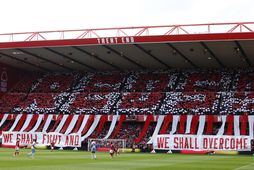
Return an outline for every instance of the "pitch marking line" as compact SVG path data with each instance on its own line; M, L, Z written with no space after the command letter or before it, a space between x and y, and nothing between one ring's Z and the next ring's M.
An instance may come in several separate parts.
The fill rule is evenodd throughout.
M250 163L250 164L245 165L237 168L233 170L248 170L253 169L253 167L254 163Z

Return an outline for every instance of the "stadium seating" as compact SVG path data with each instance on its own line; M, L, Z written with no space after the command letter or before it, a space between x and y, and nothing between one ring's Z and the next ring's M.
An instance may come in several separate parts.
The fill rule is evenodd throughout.
M171 124L174 118L171 116L180 115L179 119L181 123L177 127L176 132L182 134L186 131L183 127L186 123L187 117L183 115L194 115L193 120L193 124L189 133L196 134L200 115L213 115L217 116L228 115L241 115L240 120L241 134L249 134L246 130L246 115L252 115L254 112L254 85L253 80L254 70L249 69L247 70L184 70L180 71L174 70L150 72L146 71L81 73L48 73L43 75L33 74L25 77L12 88L9 92L2 94L0 101L0 113L10 113L45 114L44 119L39 122L38 127L35 131L42 131L47 122L46 130L50 132L55 130L60 121L63 119L63 114L70 114L60 132L65 132L71 123L75 114L80 115L76 120L76 124L71 125L72 129L67 131L74 132L80 131L84 135L89 129L95 119L95 115L121 115L134 116L143 115L148 116L138 123L131 123L127 121L123 121L119 131L114 133L114 138L127 139L127 147L131 147L135 144L142 148L147 148L146 143L153 133L158 119L153 117L155 115L165 115L165 122L162 126L161 132L168 133L173 129ZM110 127L110 122L108 117L103 116L100 121L99 127L91 136L99 138L103 138L107 133ZM219 125L215 123L217 118L207 116L205 134L217 134ZM226 120L226 129L224 134L232 134L232 117L229 116ZM6 121L3 125L0 130L7 130L11 128L15 116ZM34 121L29 123L26 131L31 130L37 123ZM22 124L25 122L24 115L21 124L20 121L15 130L22 129ZM91 115L87 120L87 124L82 127L82 122L86 119L84 115ZM61 115L56 118L48 114ZM50 117L49 122L45 121Z
M190 71L183 71L180 78L179 82L176 88L177 90L182 91L188 92L195 91L207 91L211 92L226 91L230 90L230 85L232 81L233 72L229 71L209 70L192 70Z
M254 85L252 78L254 74L254 70L249 69L247 70L208 70L158 71L154 72L150 71L114 72L82 73L56 73L52 74L48 73L44 75L33 74L24 78L14 86L11 91L1 96L0 105L1 112L20 111L45 113L49 112L78 113L93 113L114 114L117 112L127 114L183 114L221 114L230 113L234 114L243 112L252 113L253 109L252 104Z
M12 111L13 108L19 105L19 104L23 99L24 101L24 99L26 95L25 93L7 93L5 94L4 94L0 100L0 112L2 112L3 113Z
M120 90L121 85L124 83L126 74L118 72L105 72L103 73L99 72L90 77L91 78L87 85L85 86L83 90L86 92L119 92Z
M41 79L38 79L38 83L35 88L31 91L34 93L50 93L67 91L76 81L75 77L78 76L72 73L71 73L69 74L48 74L44 75Z
M159 108L160 103L163 96L163 93L157 92L125 92L127 93L122 93L122 98L118 101L117 105L117 109L119 112L128 114L129 113L141 114L150 113L155 113Z
M214 92L169 92L167 93L166 94L166 98L165 98L160 110L162 114L163 113L168 114L166 113L181 114L209 114L214 113L217 111L217 107L219 103L219 99L220 95L218 93Z
M110 92L112 93L107 92L97 93L87 93L89 92L83 93L78 93L80 92L76 93L75 98L72 104L71 105L71 110L72 110L77 113L109 113L110 110L115 103L118 98L120 94L115 92Z

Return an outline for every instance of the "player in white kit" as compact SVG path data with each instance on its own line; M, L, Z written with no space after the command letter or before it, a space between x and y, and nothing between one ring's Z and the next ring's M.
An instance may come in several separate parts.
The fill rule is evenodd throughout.
M91 148L92 159L96 159L96 157L97 145L95 141L92 141L91 143L91 147L90 150Z

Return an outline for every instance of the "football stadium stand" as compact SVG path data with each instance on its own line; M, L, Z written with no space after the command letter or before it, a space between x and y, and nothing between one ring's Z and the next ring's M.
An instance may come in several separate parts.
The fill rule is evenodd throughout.
M233 150L246 150L247 146L241 135L249 136L245 140L253 139L254 133L254 61L253 44L254 34L251 28L254 23L241 23L215 24L208 24L180 25L145 27L134 27L69 31L62 31L10 34L12 42L0 42L0 139L6 131L8 132L50 133L71 134L81 134L83 146L87 146L88 139L92 138L109 140L114 139L125 139L127 148L137 147L143 150L147 150L158 135L180 135L191 136L194 141L196 136L208 135L222 136L226 138L215 138L211 140L219 140L221 148L227 146L222 143L230 139ZM209 28L202 33L188 31L189 27L204 27ZM226 26L232 28L225 31L212 32L214 26ZM149 35L149 31L157 28L166 31L162 34ZM53 35L61 33L61 38L49 39L46 34ZM117 36L108 34L100 37L100 33L109 31L116 32ZM25 40L15 40L19 35L28 36ZM71 32L75 32L76 38L64 35ZM132 35L127 31L138 32ZM186 148L191 148L187 141ZM0 36L8 37L8 33ZM233 147L238 142L240 146ZM179 145L178 149L186 147ZM159 143L157 147L163 147ZM156 140L163 140L167 137Z

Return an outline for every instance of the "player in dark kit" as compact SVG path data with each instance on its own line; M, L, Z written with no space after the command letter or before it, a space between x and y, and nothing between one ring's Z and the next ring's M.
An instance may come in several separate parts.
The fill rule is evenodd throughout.
M254 139L252 139L251 142L251 154L254 155Z
M14 156L18 156L19 154L20 144L20 140L21 139L17 138L15 148Z
M110 157L110 158L114 158L113 157L115 150L115 146L112 142L110 145L110 151L109 149Z
M116 145L115 148L115 154L116 156L120 154L120 151L118 145Z
M52 141L50 145L51 149L51 153L54 149L55 143L53 142Z

